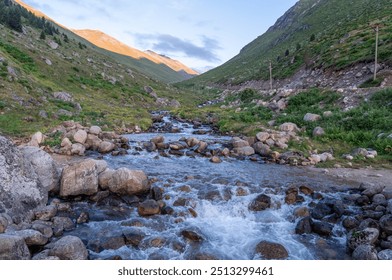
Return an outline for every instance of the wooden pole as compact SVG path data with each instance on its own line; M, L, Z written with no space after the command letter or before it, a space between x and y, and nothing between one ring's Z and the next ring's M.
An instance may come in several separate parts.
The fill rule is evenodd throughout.
M379 27L377 24L376 29L376 40L375 53L375 57L374 74L374 82L377 78L377 72L378 56L378 48L379 32Z
M270 79L270 89L272 92L273 87L272 74L272 63L273 62L269 61L269 65Z

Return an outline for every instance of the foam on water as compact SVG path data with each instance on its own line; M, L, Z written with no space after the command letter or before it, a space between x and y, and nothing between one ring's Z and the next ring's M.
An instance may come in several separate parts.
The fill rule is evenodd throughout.
M118 255L125 259L147 259L151 258L182 259L192 258L194 253L205 252L221 259L257 259L261 257L255 254L255 246L263 240L282 244L289 252L289 259L316 259L315 244L311 238L305 239L295 234L295 226L298 219L293 218L293 211L296 206L284 204L284 188L291 184L305 184L313 187L322 186L330 186L336 184L322 175L313 176L301 169L275 165L271 165L225 158L221 164L215 164L202 157L157 157L158 153L154 152L138 151L137 154L118 157L107 155L105 159L111 168L125 167L144 170L148 176L155 176L158 180L154 185L162 188L166 198L165 203L173 208L179 216L159 215L147 218L139 217L136 210L130 211L128 219L143 219L143 226L137 228L146 236L139 247L125 246L115 250L106 250L98 254L91 252L95 258L107 258ZM120 221L106 222L94 221L85 225L81 234L88 232L93 235L97 235L111 227L117 230L127 229ZM253 198L262 193L269 195L272 200L272 208L258 212L249 211L248 207ZM187 242L181 235L181 230L195 228L205 239L198 244ZM188 126L176 123L183 130L176 134L164 134L165 142L178 140L182 137L191 137L194 130ZM146 133L126 136L132 141L131 153L136 152L135 147L159 134L153 133ZM228 138L209 135L196 135L197 139L204 139L213 143L226 143ZM338 235L341 228L338 224L333 231L337 236L330 242L339 246L344 244L344 236ZM162 238L163 245L155 247L148 244L155 238ZM179 197L186 200L185 206L172 206ZM235 193L239 186L247 192L241 196ZM198 214L194 218L188 211L189 206ZM179 190L185 185L189 185L189 193ZM307 197L302 205L307 205L311 200ZM215 191L214 195L208 198L208 192ZM179 218L184 220L179 223L175 221ZM164 117L165 122L172 121Z

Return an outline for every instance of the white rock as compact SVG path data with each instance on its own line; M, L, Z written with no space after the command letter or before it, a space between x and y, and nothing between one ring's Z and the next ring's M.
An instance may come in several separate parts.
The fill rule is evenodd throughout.
M304 119L303 120L307 122L314 122L319 120L320 118L321 120L321 116L316 114L308 113L304 116Z
M260 132L256 134L256 136L257 140L261 142L265 142L270 136L271 135L267 132Z
M83 144L86 142L87 138L87 132L84 130L81 129L79 130L73 135L74 141L78 143Z
M71 149L71 153L72 155L76 155L83 156L85 152L86 149L85 146L79 143L74 143L76 144L72 144Z
M64 137L66 138L63 138L61 143L61 147L68 148L70 148L72 146L72 142L68 139L70 138Z
M102 131L102 129L98 126L91 126L89 130L89 133L95 135L99 135Z

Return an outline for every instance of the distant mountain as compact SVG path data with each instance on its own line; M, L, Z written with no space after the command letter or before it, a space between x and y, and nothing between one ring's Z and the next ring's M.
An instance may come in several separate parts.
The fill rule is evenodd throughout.
M291 8L265 33L243 48L238 55L219 67L184 83L187 84L207 83L238 84L252 80L269 80L269 63L271 62L273 69L273 79L279 79L291 77L300 69L316 69L336 71L361 62L371 62L374 58L375 35L374 28L376 24L380 24L379 60L392 66L392 0L300 0ZM248 28L257 28L253 25Z
M17 3L38 17L42 17L66 29L70 32L72 32L88 41L98 47L109 52L129 57L130 58L126 58L114 55L110 55L118 60L124 61L129 66L141 72L150 77L169 83L179 82L198 75L197 72L178 61L170 59L171 58L161 56L152 52L144 52L128 46L114 38L98 30L71 30L64 26L59 24L49 17L40 11L28 5L20 0L13 0Z
M144 58L154 62L158 64L164 64L177 72L183 71L188 74L188 78L193 76L198 75L198 73L180 62L172 59L166 56L159 55L152 51L148 51L144 52L137 49L129 46L106 34L98 30L92 30L87 29L83 30L72 30L73 32L89 41L97 46L110 51L121 54L126 55L138 59Z

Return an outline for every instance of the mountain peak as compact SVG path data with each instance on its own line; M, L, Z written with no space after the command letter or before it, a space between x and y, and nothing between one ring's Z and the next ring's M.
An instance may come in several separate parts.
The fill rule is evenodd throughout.
M147 59L157 64L163 64L177 72L185 73L191 76L195 76L200 74L198 72L190 68L178 61L172 59L164 55L160 55L152 51L148 51L144 52L142 51L127 45L114 38L99 30L91 29L84 29L80 30L72 29L71 31L95 45L103 49L120 54L124 55L129 56L136 59ZM35 9L27 4L20 0L13 0L17 3L35 15L39 17L43 17L51 21L64 28L69 30L70 29L59 24L49 17L40 11Z
M192 69L186 66L180 62L172 59L164 55L160 55L150 50L144 52L132 47L125 44L103 32L99 30L84 29L82 30L72 30L73 32L97 46L110 51L135 58L140 59L144 58L152 61L158 64L164 64L170 68L178 72L183 71L190 75L198 75L199 73Z

